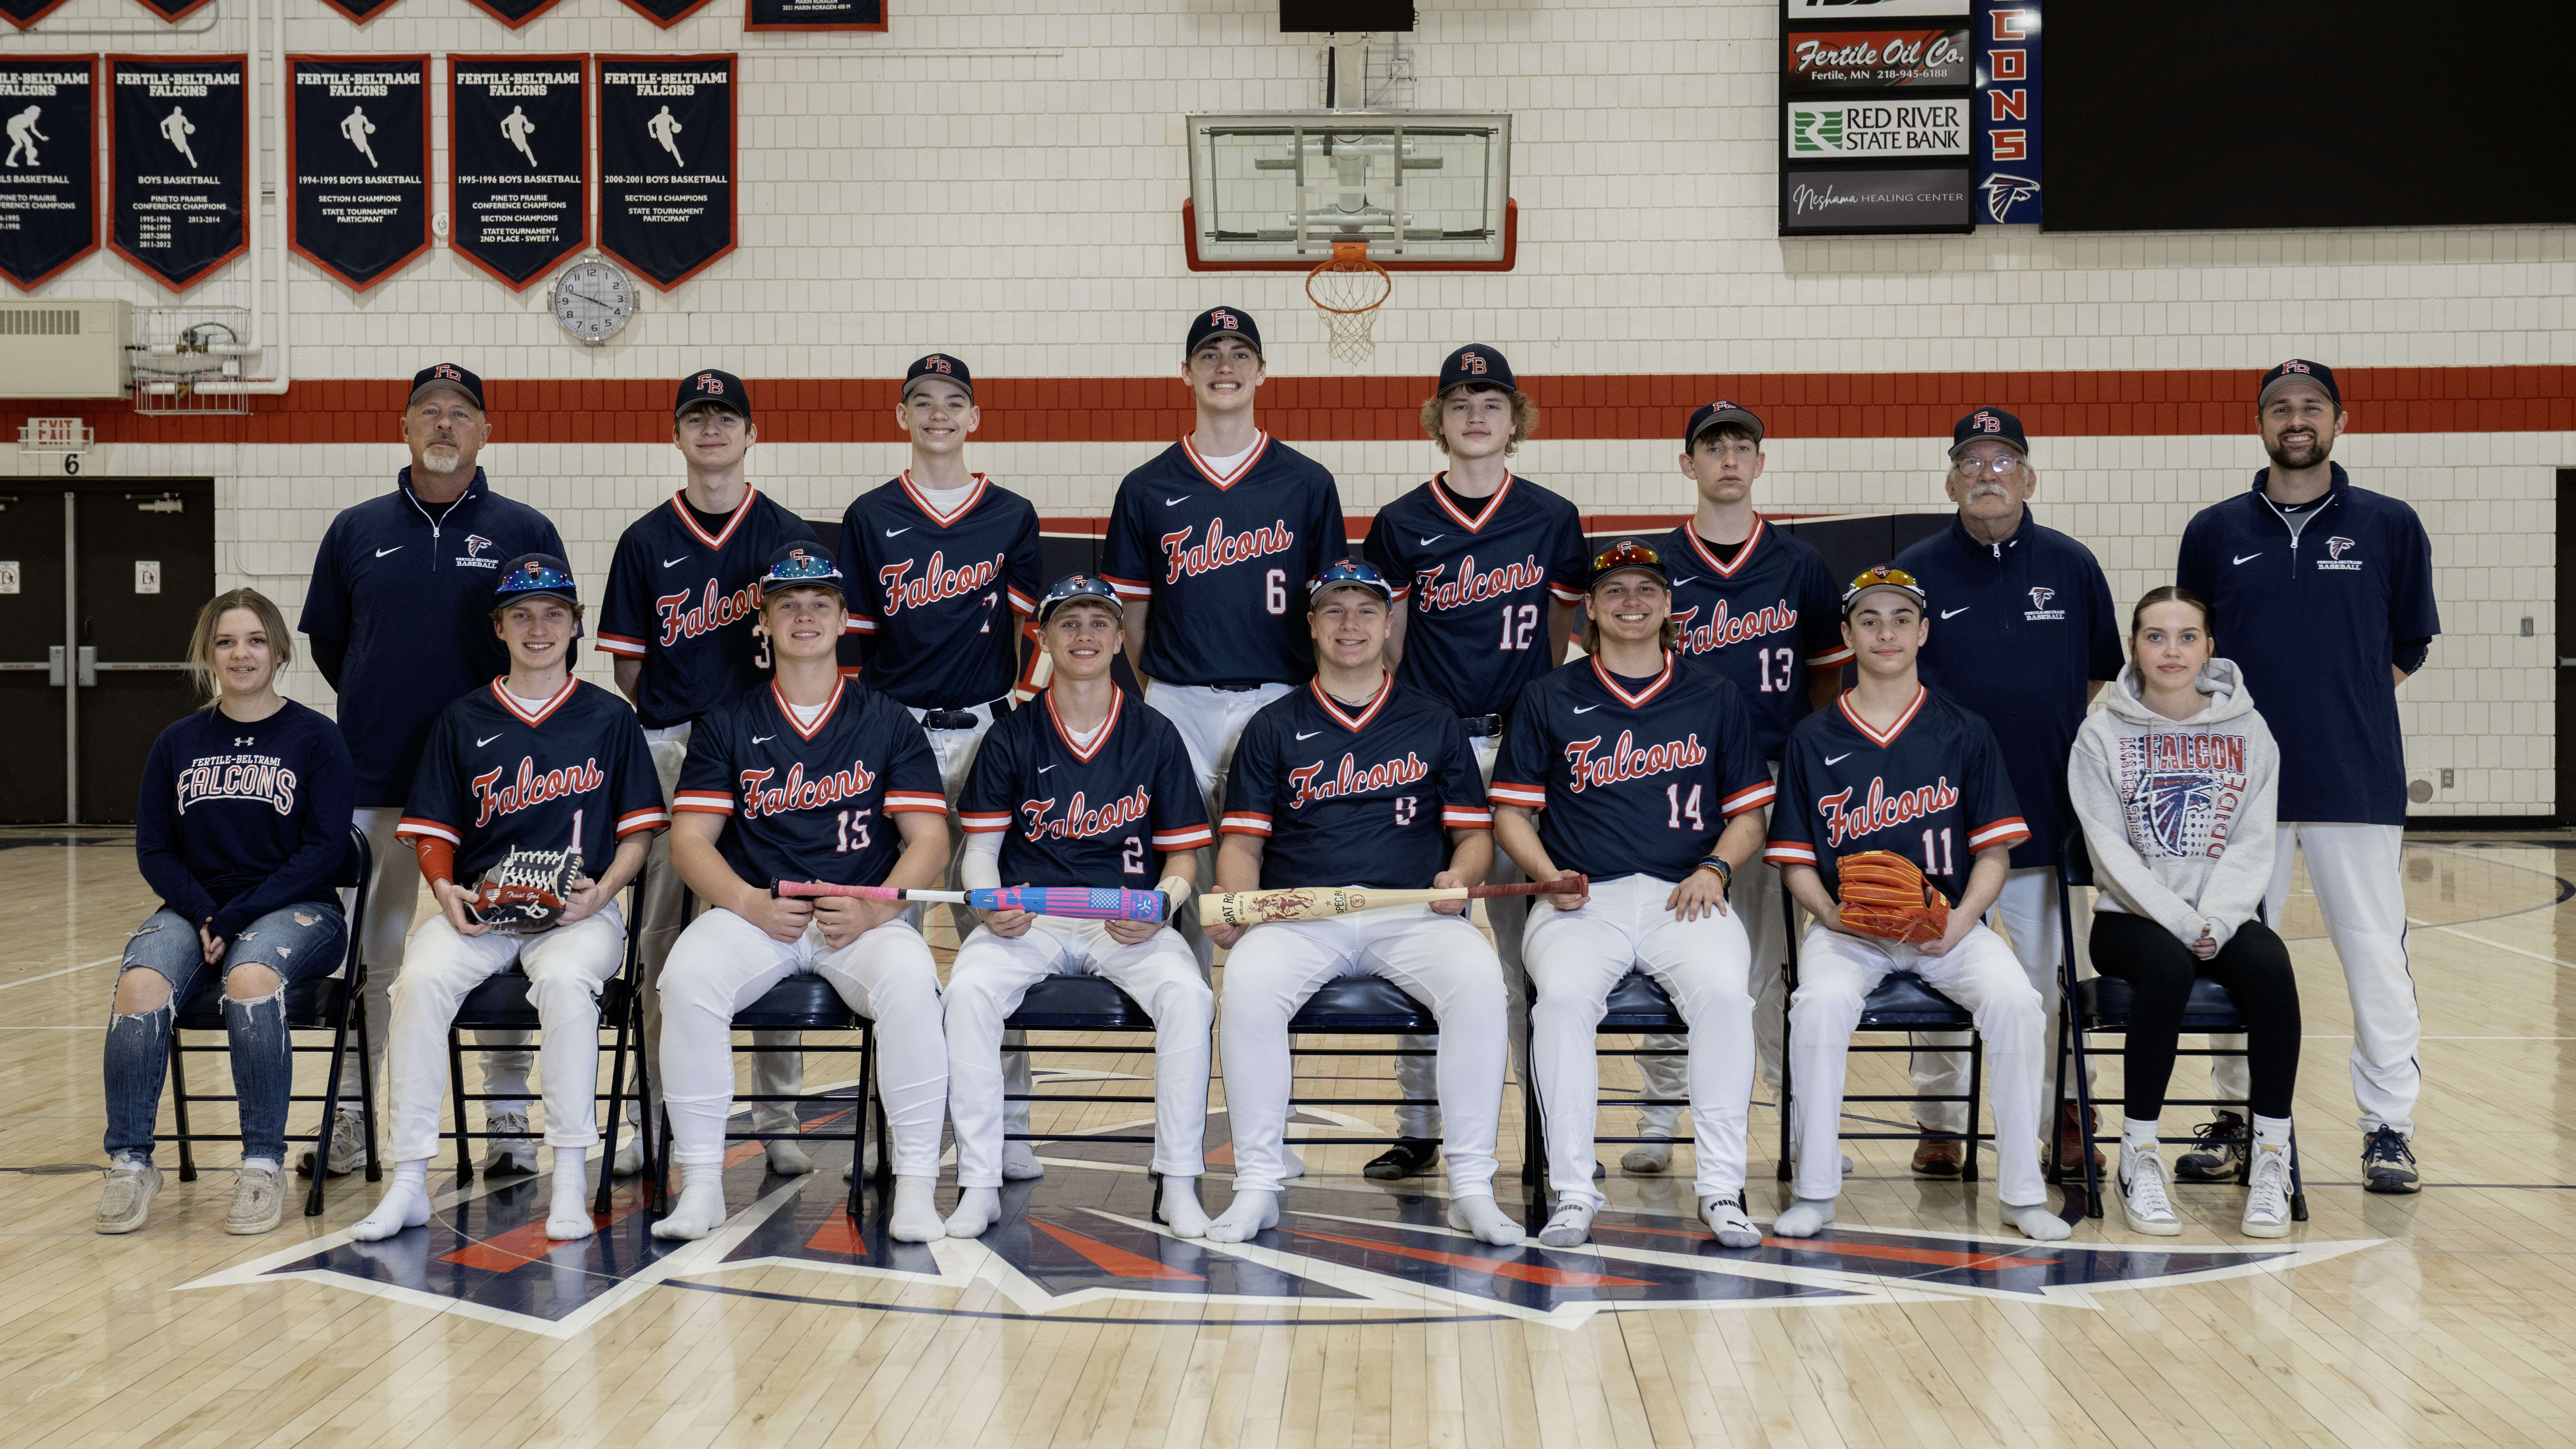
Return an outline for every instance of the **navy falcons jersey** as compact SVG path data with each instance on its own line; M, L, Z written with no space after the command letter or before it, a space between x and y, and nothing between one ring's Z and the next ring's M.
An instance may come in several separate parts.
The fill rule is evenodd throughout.
M609 866L618 840L668 825L657 774L637 716L621 698L595 685L571 679L555 697L532 709L507 691L505 676L456 699L436 719L411 787L396 836L444 839L454 847L454 880L470 885L517 848L534 851L579 849L585 873L595 877Z
M1790 733L1764 857L1769 865L1813 865L1829 892L1838 894L1837 858L1865 851L1885 849L1913 860L1953 904L1961 898L1976 851L2029 838L1997 739L1986 721L1945 696L1919 686L1915 702L1882 734L1853 712L1848 691L1834 706L1814 712Z
M815 881L851 885L880 885L903 851L894 816L906 812L947 813L942 778L922 729L902 706L874 690L843 679L810 728L799 724L773 682L698 720L675 792L674 812L729 815L718 846L735 873L748 883L768 889L781 881Z
M1157 853L1193 850L1214 842L1187 749L1170 721L1121 690L1113 690L1111 709L1102 731L1086 748L1077 746L1058 717L1052 690L1038 702L998 717L985 736L957 805L962 826L970 835L1003 832L998 861L999 879L1009 885L1112 887L1150 891L1159 879Z
M874 641L864 674L870 687L911 708L956 709L997 700L1011 691L1018 666L1018 639L1012 612L1031 613L1042 590L1039 521L1027 499L975 475L973 493L943 520L917 492L907 472L854 500L844 515L837 557L848 583L850 637Z
M804 519L753 489L712 536L700 525L679 493L625 529L613 557L599 624L598 647L615 657L642 661L636 709L647 728L662 728L690 721L760 685L765 675L765 657L755 627L755 582L774 549L794 541L818 541Z
M1744 695L1765 760L1778 761L1790 728L1808 713L1808 671L1839 668L1853 657L1840 635L1840 585L1813 546L1758 519L1730 568L1720 562L1721 549L1709 545L1688 522L1660 545L1671 579L1672 616L1681 629L1680 649L1733 682Z
M1540 839L1555 866L1606 881L1638 874L1678 882L1711 854L1729 818L1771 803L1774 789L1741 692L1727 678L1667 653L1662 672L1648 680L1613 676L1590 657L1554 670L1532 687L1507 727L1490 789L1493 801L1537 810Z
M1426 889L1447 865L1451 828L1491 829L1479 767L1454 710L1446 703L1389 679L1370 703L1354 712L1333 700L1313 681L1260 709L1245 728L1234 755L1221 832L1264 837L1261 887L1363 886L1385 889Z
M1326 565L1349 552L1340 500L1332 475L1319 464L1262 432L1248 457L1229 476L1216 473L1186 438L1126 476L1115 495L1099 569L1125 600L1151 600L1152 609L1141 671L1147 678L1180 685L1299 683L1314 672L1305 614L1306 586Z
M1409 609L1397 679L1446 701L1462 717L1508 714L1528 686L1555 666L1549 651L1550 598L1569 605L1583 598L1590 550L1575 506L1525 478L1509 476L1475 514L1463 513L1443 488L1445 472L1378 511L1363 547L1364 556L1395 587L1397 602Z

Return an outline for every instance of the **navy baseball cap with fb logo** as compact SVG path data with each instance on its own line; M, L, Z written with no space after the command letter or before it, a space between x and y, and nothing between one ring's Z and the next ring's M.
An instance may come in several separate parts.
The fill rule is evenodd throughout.
M1765 436L1764 424L1750 409L1728 400L1720 399L1702 405L1693 412L1686 426L1683 442L1684 452L1693 451L1701 438L1712 429L1729 425L1745 428L1758 446Z
M487 411L482 380L475 373L455 364L442 362L433 364L416 372L406 408L418 402L425 392L440 389L454 391L469 400L478 411Z
M675 400L674 419L685 414L694 406L704 405L729 409L749 421L752 412L747 389L738 377L720 370L708 369L691 374L680 382Z
M2029 450L2027 438L2021 421L2011 413L1989 406L1979 408L1960 419L1954 427L1954 441L1949 455L1955 459L1964 447L1975 441L1990 439L2004 441L2026 457Z
M952 381L967 393L970 403L974 395L971 373L963 360L945 353L931 353L913 362L907 370L900 395L908 398L915 385L925 379Z
M1257 326L1250 314L1238 308L1217 306L1198 314L1190 325L1185 343L1185 357L1194 354L1203 343L1213 337L1230 336L1240 338L1259 357L1264 355Z
M2266 404L2277 389L2295 383L2307 383L2319 388L2337 409L2341 408L2339 391L2332 369L2323 363L2294 358L2279 364L2263 374L2258 390L2258 408Z
M1468 344L1453 351L1444 361L1440 372L1436 391L1442 397L1458 386L1471 385L1487 386L1517 392L1517 384L1509 363L1498 350L1483 344Z

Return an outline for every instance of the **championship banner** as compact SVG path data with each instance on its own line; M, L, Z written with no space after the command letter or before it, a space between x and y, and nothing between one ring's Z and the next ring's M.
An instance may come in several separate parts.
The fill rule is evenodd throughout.
M328 6L355 24L365 24L391 6L396 0L323 0Z
M4 18L19 29L23 30L31 27L64 4L68 0L0 0L0 18Z
M427 193L428 123L427 56L347 58L289 54L288 151L290 246L294 251L355 290L366 291L424 252L429 245Z
M450 182L449 188L450 248L512 290L523 290L590 242L587 188L591 150L588 120L587 59L581 55L449 56Z
M1975 23L1977 37L1974 154L1982 220L2000 224L2039 224L2042 220L2041 173L2041 0L1977 0Z
M734 249L737 234L735 55L721 54L677 57L599 57L600 248L667 292Z
M559 0L470 0L474 5L509 28L516 29L522 28L552 8Z
M623 0L628 7L666 29L676 25L706 6L712 0Z
M111 249L176 293L188 290L246 249L247 135L244 92L248 74L247 55L180 57L113 55L106 58L111 104L108 150Z
M886 31L889 27L886 12L887 0L748 0L747 31Z
M185 18L212 1L210 0L137 0L148 10L165 21L174 22Z
M31 290L99 247L97 191L96 56L0 58L0 125L5 125L6 163L0 170L0 274L23 290Z

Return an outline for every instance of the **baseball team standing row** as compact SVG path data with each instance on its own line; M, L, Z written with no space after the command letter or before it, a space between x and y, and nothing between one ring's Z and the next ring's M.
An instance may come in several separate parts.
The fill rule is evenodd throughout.
M173 1000L221 970L245 1146L229 1227L259 1233L279 1221L285 1149L285 983L335 966L351 930L370 964L370 1041L385 1044L394 1180L356 1233L378 1239L426 1222L449 1022L476 982L518 964L538 1006L555 1238L586 1236L599 990L638 931L647 1033L683 1190L656 1233L694 1239L721 1224L733 1015L790 974L817 973L877 1024L897 1239L979 1235L999 1217L1001 1182L1040 1174L1005 1100L1027 1065L1002 1023L1047 974L1098 972L1157 1022L1155 1214L1177 1234L1240 1242L1270 1226L1299 1160L1285 1147L1292 1015L1336 976L1383 975L1434 1011L1442 1031L1401 1063L1400 1141L1365 1170L1402 1179L1445 1161L1452 1225L1498 1245L1522 1240L1490 1185L1507 1054L1547 1122L1550 1246L1584 1242L1597 1209L1595 1028L1625 974L1652 975L1691 1027L1649 1055L1635 1172L1666 1171L1681 1100L1691 1106L1699 1215L1721 1244L1759 1243L1743 1197L1752 1081L1794 1065L1795 1197L1769 1231L1812 1235L1833 1219L1845 1046L1871 989L1908 971L1970 1010L1987 1045L2003 1221L2033 1238L2063 1238L2038 1162L2058 991L2058 865L2085 847L2100 887L2090 966L2134 984L2119 1181L2133 1228L2178 1232L2155 1136L2183 1002L2198 975L2228 986L2250 1038L2217 1085L2252 1113L2216 1112L2176 1171L2213 1180L2252 1160L2245 1231L2285 1233L2298 1002L2277 926L2299 844L2352 990L2367 1185L2412 1192L2416 1017L2402 941L2402 751L2393 693L2436 634L2427 537L2405 504L2354 487L2328 456L2344 417L2330 369L2292 360L2257 384L2268 469L2186 531L2177 578L2120 620L2091 552L2030 516L2036 476L2019 420L1981 407L1953 432L1950 529L1848 582L1754 510L1764 425L1726 400L1690 415L1678 459L1699 506L1671 536L1590 546L1575 506L1508 467L1538 417L1499 351L1471 344L1448 357L1421 421L1450 466L1380 512L1352 558L1332 475L1255 425L1264 361L1252 318L1218 307L1192 320L1183 350L1198 426L1120 484L1098 573L1042 580L1035 509L964 464L980 416L966 364L934 353L911 366L898 403L913 466L851 504L833 544L745 481L755 413L741 380L710 369L680 383L673 423L688 482L620 538L596 626L627 702L570 676L587 611L551 523L492 490L475 461L492 430L478 377L444 362L416 375L397 489L342 513L323 539L299 627L340 698L338 726L273 689L294 645L275 606L248 589L209 602L193 645L213 702L163 735L145 777L137 854L163 906L127 949L106 1048L110 1164L99 1230L139 1228L161 1180L150 1156ZM908 889L1029 885L1160 891L1169 924L959 910L960 945L946 987L904 902L779 890L788 882ZM1556 893L1491 899L1491 945L1456 901L1203 930L1185 909L1213 844L1215 890L1560 883ZM525 1038L486 1033L491 1170L536 1171ZM1228 950L1220 1041L1236 1159L1231 1202L1211 1218L1199 1194L1216 948ZM564 888L535 931L494 930L474 889L543 851ZM377 846L368 919L348 924L331 889L352 816ZM1925 1102L1916 1172L1960 1174L1965 1106ZM1924 1097L1965 1096L1963 1042L1926 1039L1913 1062ZM797 1039L758 1040L754 1097L799 1091ZM943 1221L934 1198L943 1117L955 1124L959 1200ZM2079 1166L2093 1127L2061 1102L2052 1150ZM314 1172L350 1171L363 1133L345 1120ZM1790 899L1811 918L1784 1011ZM792 1102L757 1103L755 1128L793 1134ZM812 1170L786 1137L766 1143L773 1172ZM635 923L616 897L649 864ZM1141 701L1112 678L1122 653L1145 684ZM441 910L410 928L424 877Z

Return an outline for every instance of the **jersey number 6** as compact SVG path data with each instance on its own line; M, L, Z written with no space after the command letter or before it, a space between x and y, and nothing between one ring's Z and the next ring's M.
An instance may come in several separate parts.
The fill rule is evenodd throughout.
M1285 587L1285 570L1275 568L1268 571L1265 584L1265 602L1268 613L1275 616L1284 615L1287 611L1287 597Z

